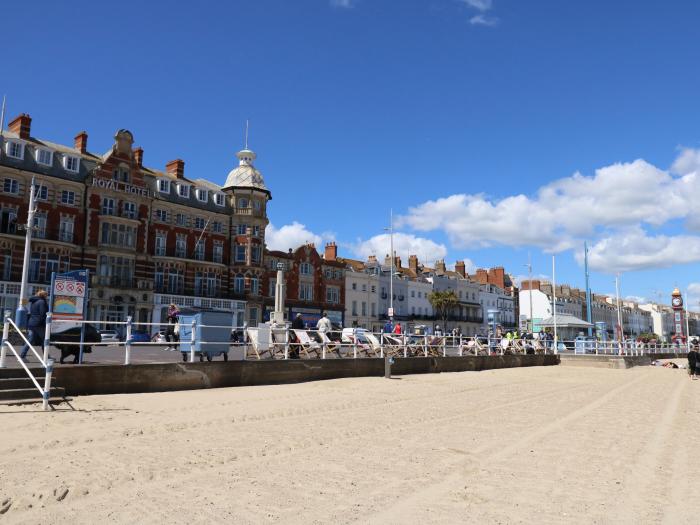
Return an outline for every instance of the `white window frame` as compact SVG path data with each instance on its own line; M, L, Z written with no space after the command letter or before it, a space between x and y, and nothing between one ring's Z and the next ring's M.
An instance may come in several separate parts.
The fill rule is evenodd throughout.
M76 192L72 190L62 190L61 192L60 203L64 205L68 205L73 206L75 205L76 196ZM63 198L68 195L72 195L72 197L69 202Z
M80 165L79 158L75 156L65 155L63 158L63 165L66 170L75 173L79 173ZM74 169L70 167L71 160L75 160L75 167Z
M206 226L206 221L204 218L200 217L196 217L195 216L193 225L194 229L199 230L203 230Z
M6 147L6 155L11 158L20 160L24 160L25 144L21 142L13 140L8 140ZM20 148L20 155L18 156L11 154L11 147L16 146Z
M59 240L63 242L73 242L74 234L75 221L75 217L63 216L65 217L61 217L59 225ZM70 227L66 226L70 224Z
M18 195L19 193L19 182L18 180L11 177L4 177L3 180L3 192L12 195ZM14 185L16 189L14 190L16 191L5 191L4 187L7 180L11 181L10 184L10 189Z
M101 205L101 215L115 216L117 205L116 199L109 197L103 197ZM106 208L106 203L108 202L111 201L111 205L109 208L111 209L111 213L106 213L105 211L107 207Z
M122 204L122 214L125 218L136 219L138 216L138 209L135 203L131 201L123 201ZM127 208L131 206L132 208L133 206L133 214L127 213Z
M46 166L52 166L53 162L53 151L45 148L36 148L36 163ZM41 153L45 153L49 155L48 161L44 163L41 159Z
M39 184L35 184L35 199L42 201L47 201L48 199L48 188L45 184L37 183ZM45 194L44 196L41 195L42 191L42 189Z
M170 193L170 181L162 178L157 180L158 191L162 193Z
M167 223L168 221L168 211L160 208L156 208L158 209L155 209L155 218L157 221Z
M154 247L154 254L157 256L165 256L167 252L167 234L164 232L158 231L155 236Z
M208 191L207 189L197 188L196 191L197 200L201 202L207 202L208 200Z
M225 195L221 193L215 193L214 196L214 200L216 205L221 207L225 206Z
M178 189L178 196L184 198L189 198L190 196L190 185L188 184L179 184L177 185Z

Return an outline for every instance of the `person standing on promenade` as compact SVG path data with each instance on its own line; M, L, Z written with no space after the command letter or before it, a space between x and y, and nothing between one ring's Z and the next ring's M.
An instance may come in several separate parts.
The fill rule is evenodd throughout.
M28 337L29 344L25 344L21 350L20 357L23 361L26 361L26 357L29 350L30 346L38 346L42 345L43 339L45 334L46 322L46 318L48 310L48 304L47 299L48 293L44 290L39 290L34 297L29 298L29 315L27 323Z
M168 322L165 335L166 341L169 344L166 350L171 351L177 350L176 346L171 347L170 344L171 342L176 343L179 338L177 333L176 335L176 329L179 319L180 312L177 306L173 302L169 306L167 314L167 322Z
M687 355L688 363L688 370L689 376L691 380L696 380L696 371L698 364L699 357L698 348L698 343L694 342L690 350Z
M392 333L396 335L401 335L402 333L402 328L400 323L397 323L394 327L393 331Z
M383 328L383 332L386 333L392 333L393 331L393 325L391 320L388 320L385 324Z
M304 330L305 326L302 315L301 313L297 313L293 321L292 322L291 328L293 329Z

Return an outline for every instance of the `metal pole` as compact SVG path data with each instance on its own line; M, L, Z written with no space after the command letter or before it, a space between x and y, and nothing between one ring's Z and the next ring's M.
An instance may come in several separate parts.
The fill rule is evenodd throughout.
M127 320L126 330L125 353L125 365L130 365L131 350L132 328L132 317L128 315Z
M7 96L3 95L2 107L0 113L0 137L4 136L3 135L4 124L5 120L6 101L6 97Z
M390 310L391 314L389 317L393 326L393 318L394 314L393 305L393 287L394 265L394 258L393 235L393 209L390 209L390 248L391 252L390 287Z
M554 335L553 339L554 343L554 354L558 354L558 349L557 318L557 313L556 290L556 286L555 263L555 255L552 255L552 269L553 291L553 309L554 331ZM545 351L546 354L546 348Z
M6 314L10 312L6 312L4 320L2 339L0 350L0 368L5 368L6 355L7 351L7 344L9 337L9 315Z
M529 251L528 256L528 261L529 285L529 306L530 312L529 310L530 316L530 333L534 333L533 309L532 290L532 269L531 258L531 254Z
M43 410L50 410L49 400L51 389L51 383L54 361L51 357L46 363L45 380L44 384L43 399Z
M43 360L46 364L49 356L49 349L51 330L52 314L53 313L49 311L46 316L46 322L44 338L43 345Z
M353 356L356 360L357 356L357 341L356 328L354 328L353 331Z
M26 304L28 300L27 295L29 267L31 251L31 245L34 217L36 211L35 194L35 178L33 177L31 182L30 191L30 196L26 229L23 265L19 302L16 313L15 322L19 328L26 326Z
M196 321L194 318L191 323L191 327L190 348L190 363L194 363L195 361L195 348L196 326Z
M686 332L686 343L688 353L691 350L690 343L689 320L688 311L688 305L686 300L685 305L685 310ZM686 296L685 295L686 299L688 298L687 294Z
M624 337L624 333L622 324L621 307L620 301L619 282L619 274L616 274L615 280L617 308L618 328L619 346L621 353L623 348L622 344Z
M289 340L290 342L289 335L289 329L286 325L285 328L285 334L284 355L284 359L287 360L289 356Z
M592 313L591 294L589 282L588 257L588 253L587 242L584 242L584 262L585 274L586 298L587 322L592 325ZM588 326L588 336L592 337L593 326Z

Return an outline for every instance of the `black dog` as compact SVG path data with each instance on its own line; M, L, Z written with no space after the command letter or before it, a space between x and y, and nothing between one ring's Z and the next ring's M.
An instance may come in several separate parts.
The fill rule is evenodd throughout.
M60 344L63 343L80 343L81 337L81 329L77 327L58 333L52 333L51 339L59 342L52 345L61 351L61 357L59 362L63 364L65 359L72 354L74 358L73 364L77 364L79 360L80 348L80 344ZM85 326L85 332L83 342L83 353L92 353L92 348L90 343L96 343L101 342L101 337L99 333L93 326L89 324Z

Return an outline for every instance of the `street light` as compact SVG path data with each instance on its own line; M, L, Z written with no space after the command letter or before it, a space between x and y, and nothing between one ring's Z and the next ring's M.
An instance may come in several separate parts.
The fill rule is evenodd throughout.
M528 268L529 278L529 303L530 323L530 327L529 332L534 333L533 313L532 290L532 272L531 255L531 251L528 254L528 262L525 266Z
M394 265L393 231L393 209L390 209L390 228L384 228L384 230L390 232L390 254L391 260L390 275L389 310L389 319L393 322L394 311L393 306L393 287Z
M34 226L34 217L36 212L35 191L35 179L32 178L30 189L30 198L29 202L27 223L25 227L26 231L25 238L25 244L22 275L19 301L15 316L15 323L20 327L25 327L27 316L26 304L28 301L27 294L29 265L31 250L32 233Z

